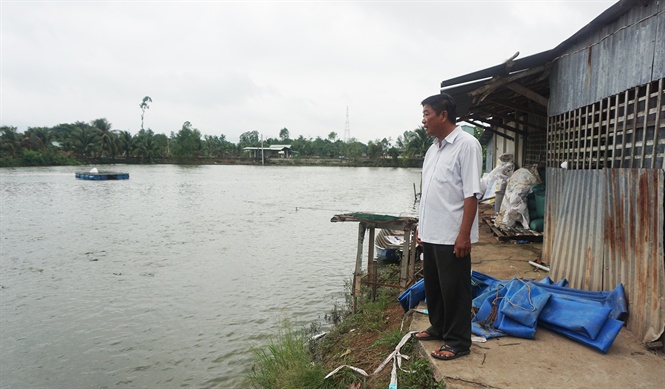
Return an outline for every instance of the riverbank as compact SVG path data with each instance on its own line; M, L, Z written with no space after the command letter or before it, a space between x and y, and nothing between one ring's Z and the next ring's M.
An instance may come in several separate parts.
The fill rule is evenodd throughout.
M332 166L355 167L399 167L422 168L422 159L416 158L335 158L309 157L269 158L264 160L244 157L209 158L199 158L181 161L170 158L155 158L150 161L146 161L138 158L111 158L79 160L74 158L58 158L38 158L20 159L4 158L0 159L0 167L24 167L47 166L110 165L120 164L137 165L171 164L176 165L246 165L255 166L259 165L272 166Z
M606 355L543 328L538 328L535 340L508 337L492 339L484 343L473 343L470 356L451 361L442 361L432 358L430 353L440 346L439 342L409 340L399 352L410 357L402 367L417 372L411 374L397 370L398 387L413 388L499 388L522 387L561 387L572 388L629 387L651 388L660 387L665 380L665 353L648 350L624 327ZM427 316L417 313L406 316L396 299L396 293L386 288L379 288L380 296L375 303L366 301L358 314L349 316L337 325L314 349L314 358L324 372L341 366L352 366L371 374L379 367L407 332L425 330L429 325ZM547 272L532 266L529 261L539 260L542 252L542 243L499 242L487 225L480 225L480 240L472 249L472 269L499 279L509 279L516 277L526 280L540 280L547 276ZM380 372L367 377L347 367L343 368L333 377L334 383L325 383L320 387L353 388L386 388L390 382L391 363ZM480 214L488 217L494 212L488 205L481 205ZM385 267L383 276L390 277L389 271ZM427 309L422 303L419 309Z

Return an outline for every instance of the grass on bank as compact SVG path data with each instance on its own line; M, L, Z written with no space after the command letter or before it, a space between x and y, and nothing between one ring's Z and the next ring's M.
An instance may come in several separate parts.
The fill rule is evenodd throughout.
M254 350L254 365L248 378L251 388L283 389L374 388L385 388L389 386L392 361L378 375L370 375L394 349L409 329L399 330L405 313L397 301L398 292L394 289L379 288L377 300L373 301L366 297L358 298L358 313L352 314L350 310L350 293L347 292L347 306L342 309L336 306L328 317L334 324L327 335L315 341L310 340L313 334L319 332L315 325L295 331L286 322L278 335L269 342L268 346ZM416 354L415 340L409 340L401 349L402 354L410 356L401 366L412 374L398 370L398 388L431 389L445 387L445 383L438 383L434 380L430 363ZM342 364L364 369L371 377L366 377L348 368L343 368L330 378L323 380L327 374ZM382 268L383 277L389 277L396 269Z

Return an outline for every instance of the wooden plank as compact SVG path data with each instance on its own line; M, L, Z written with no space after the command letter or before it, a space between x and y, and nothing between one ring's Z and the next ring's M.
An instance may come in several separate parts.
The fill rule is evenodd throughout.
M542 242L543 238L543 234L534 230L509 227L496 227L491 217L487 217L482 220L488 225L498 241L503 242L517 240L524 240L532 242Z
M660 78L657 92L656 115L654 129L653 152L651 163L651 168L653 169L657 167L656 164L658 156L659 135L660 127L660 123L662 106L663 84L663 78ZM663 163L659 168L665 168L665 156L663 159Z

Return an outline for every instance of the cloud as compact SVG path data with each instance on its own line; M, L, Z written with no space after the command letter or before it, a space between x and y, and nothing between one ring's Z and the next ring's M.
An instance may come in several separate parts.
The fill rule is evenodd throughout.
M557 1L321 2L2 2L2 75L0 125L18 126L20 131L32 126L53 126L59 123L106 117L116 128L136 133L140 127L140 103L143 96L151 96L153 103L145 118L145 126L162 133L177 132L185 120L205 134L224 135L233 142L245 131L257 130L269 137L277 137L280 129L287 126L292 136L325 137L333 130L343 137L348 106L351 135L364 142L385 137L393 139L420 124L420 100L437 92L440 81L498 64L519 50L521 57L553 48L610 6L612 1L572 2Z

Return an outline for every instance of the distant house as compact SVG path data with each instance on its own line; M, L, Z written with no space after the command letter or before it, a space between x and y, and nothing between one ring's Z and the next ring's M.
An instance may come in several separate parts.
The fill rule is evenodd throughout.
M512 153L518 168L538 164L547 189L542 260L551 264L550 276L555 280L567 279L572 287L590 290L610 290L620 284L625 288L629 303L628 329L645 343L662 339L665 331L665 204L665 2L657 0L624 1L620 0L572 36L553 49L518 59L516 54L504 63L443 81L440 90L453 96L457 103L458 120L486 129L480 141L487 146L487 172L493 168L498 156L504 153Z
M245 147L243 151L248 153L250 158L260 159L263 158L267 159L270 158L288 158L292 157L294 153L291 148L291 145L271 145L267 147Z

